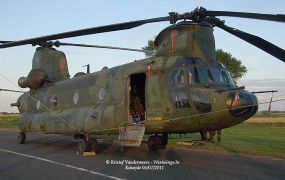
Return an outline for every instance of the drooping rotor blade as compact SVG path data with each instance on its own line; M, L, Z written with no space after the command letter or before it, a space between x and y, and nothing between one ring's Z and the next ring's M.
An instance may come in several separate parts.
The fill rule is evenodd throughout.
M239 12L221 11L210 11L206 10L205 13L206 16L222 16L237 17L246 18L255 19L271 21L281 22L285 22L285 15L281 14L265 14L255 13Z
M284 62L285 62L285 50L284 50L277 46L259 37L242 31L235 28L230 27L225 25L221 23L222 24L217 24L215 25L233 35L238 37L259 48L277 58Z
M268 93L274 93L279 91L277 90L272 90L270 91L258 91L252 92L250 93L255 94Z
M0 89L0 91L4 91L13 92L21 93L25 93L25 91L20 91L7 89Z
M81 47L98 48L110 49L121 50L130 51L141 52L145 53L147 51L140 49L128 48L112 46L93 45L85 44L68 43L61 42L57 41L53 42L51 41L47 41L49 42L40 43L37 45L44 46L57 46L55 47L64 46L72 46ZM16 41L0 41L0 43L3 43L14 42Z
M95 27L66 32L44 36L28 39L12 42L1 44L0 43L0 48L5 48L23 45L30 44L37 44L37 43L66 38L81 36L86 35L102 33L116 31L130 29L146 24L151 23L157 22L168 21L173 22L173 17L176 21L177 20L178 14L172 13L174 14L170 14L170 16L155 18L147 19L143 20L133 21L121 23Z
M0 41L0 43L9 43L13 41L11 41Z
M143 53L147 51L140 49L127 48L119 47L109 46L93 45L82 44L66 43L58 42L57 44L60 46L71 46L84 47L99 48L111 49L122 50L130 51L143 52Z
M260 103L259 104L259 105L264 104L270 104L268 103L272 102L270 103L275 102L285 101L285 99L277 99L279 100L274 100L266 102Z

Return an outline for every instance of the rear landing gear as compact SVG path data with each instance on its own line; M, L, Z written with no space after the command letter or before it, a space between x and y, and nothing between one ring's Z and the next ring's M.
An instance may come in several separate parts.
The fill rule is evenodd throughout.
M26 142L26 134L24 132L20 132L19 134L18 132L18 143L21 144L25 144Z
M78 142L78 146L77 149L80 154L83 154L85 152L89 152L93 151L93 152L97 153L99 148L98 147L98 143L96 139L92 139L91 140L90 135L87 139L86 136L82 135L78 136L80 137Z
M148 140L148 148L151 150L165 149L167 144L168 144L168 134L163 133L165 134L161 135L159 135L157 134L153 136L150 136Z
M83 138L79 140L78 143L78 152L82 154L85 152L90 152L91 146L90 142L85 138Z

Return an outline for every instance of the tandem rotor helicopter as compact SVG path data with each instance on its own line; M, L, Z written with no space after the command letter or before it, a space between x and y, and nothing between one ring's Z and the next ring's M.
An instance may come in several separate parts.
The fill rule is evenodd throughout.
M62 134L72 134L78 141L78 149L80 153L96 150L98 146L95 136L101 134L119 134L119 139L123 146L140 146L144 135L149 133L148 146L151 149L165 148L168 142L168 133L192 133L213 130L220 130L240 123L252 117L258 111L258 101L255 95L234 84L226 67L216 59L213 28L218 27L235 36L242 39L281 60L285 63L285 51L277 46L259 37L225 25L224 21L220 20L217 16L225 16L256 19L270 21L285 22L285 15L276 15L240 12L218 11L209 11L201 7L189 12L181 14L171 12L168 16L89 28L17 41L1 41L0 48L6 48L30 44L38 45L32 61L32 69L27 77L21 77L18 81L19 87L31 89L19 97L16 103L10 105L19 107L20 119L18 141L21 145L25 143L27 133ZM70 79L66 57L64 53L53 48L65 45L71 45L89 47L93 45L63 43L53 40L129 29L150 23L161 22L169 20L171 25L160 32L156 38L155 43L158 47L156 54L152 57L111 68L104 68L100 71L92 73L78 73ZM118 48L125 50L136 50L125 48Z

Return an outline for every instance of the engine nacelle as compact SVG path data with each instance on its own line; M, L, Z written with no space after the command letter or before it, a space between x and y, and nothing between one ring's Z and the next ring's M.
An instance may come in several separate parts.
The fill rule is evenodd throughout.
M23 77L19 78L18 83L18 84L21 88L25 88L29 87L31 89L36 89L40 87L46 80L46 73L43 71L39 69L33 69L35 70L31 70L28 76L29 77Z

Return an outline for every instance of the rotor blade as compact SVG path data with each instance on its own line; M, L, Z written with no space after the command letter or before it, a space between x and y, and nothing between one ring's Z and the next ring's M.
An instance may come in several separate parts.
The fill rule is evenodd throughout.
M4 91L13 92L21 93L25 93L25 91L20 91L7 89L0 89L0 91Z
M102 26L95 27L66 32L44 36L28 39L2 44L0 44L0 48L5 48L23 45L30 44L35 44L52 40L67 38L79 36L94 34L108 32L123 30L127 29L131 29L135 27L141 26L141 25L149 23L167 21L172 20L172 16L165 16L167 17L162 17L149 19L134 21L127 22Z
M11 41L0 41L0 43L9 43L13 41Z
M238 37L259 48L277 58L284 62L285 62L285 51L277 46L257 36L241 31L235 28L230 27L223 24L216 24L218 27Z
M132 51L141 52L145 53L147 51L139 49L127 48L118 47L110 46L93 45L82 44L66 43L58 42L57 44L60 46L71 46L84 47L99 48L112 49L121 50Z
M279 100L274 100L266 102L260 103L258 104L260 105L265 104L269 104L271 101L271 103L274 102L285 101L285 99L277 99Z
M246 18L255 19L264 20L280 22L285 22L285 15L281 14L264 14L256 13L238 12L220 11L210 11L206 10L205 13L206 15L211 16L222 16L237 17Z
M253 94L268 93L274 93L279 91L277 90L273 90L269 91L260 91L250 92Z
M53 42L49 42L55 46L71 46L82 47L99 48L111 49L120 50L132 51L141 52L145 53L146 51L141 49L127 48L111 46L94 45L83 44L69 43L65 43L57 41ZM0 41L0 43L3 43L14 42L16 41Z

